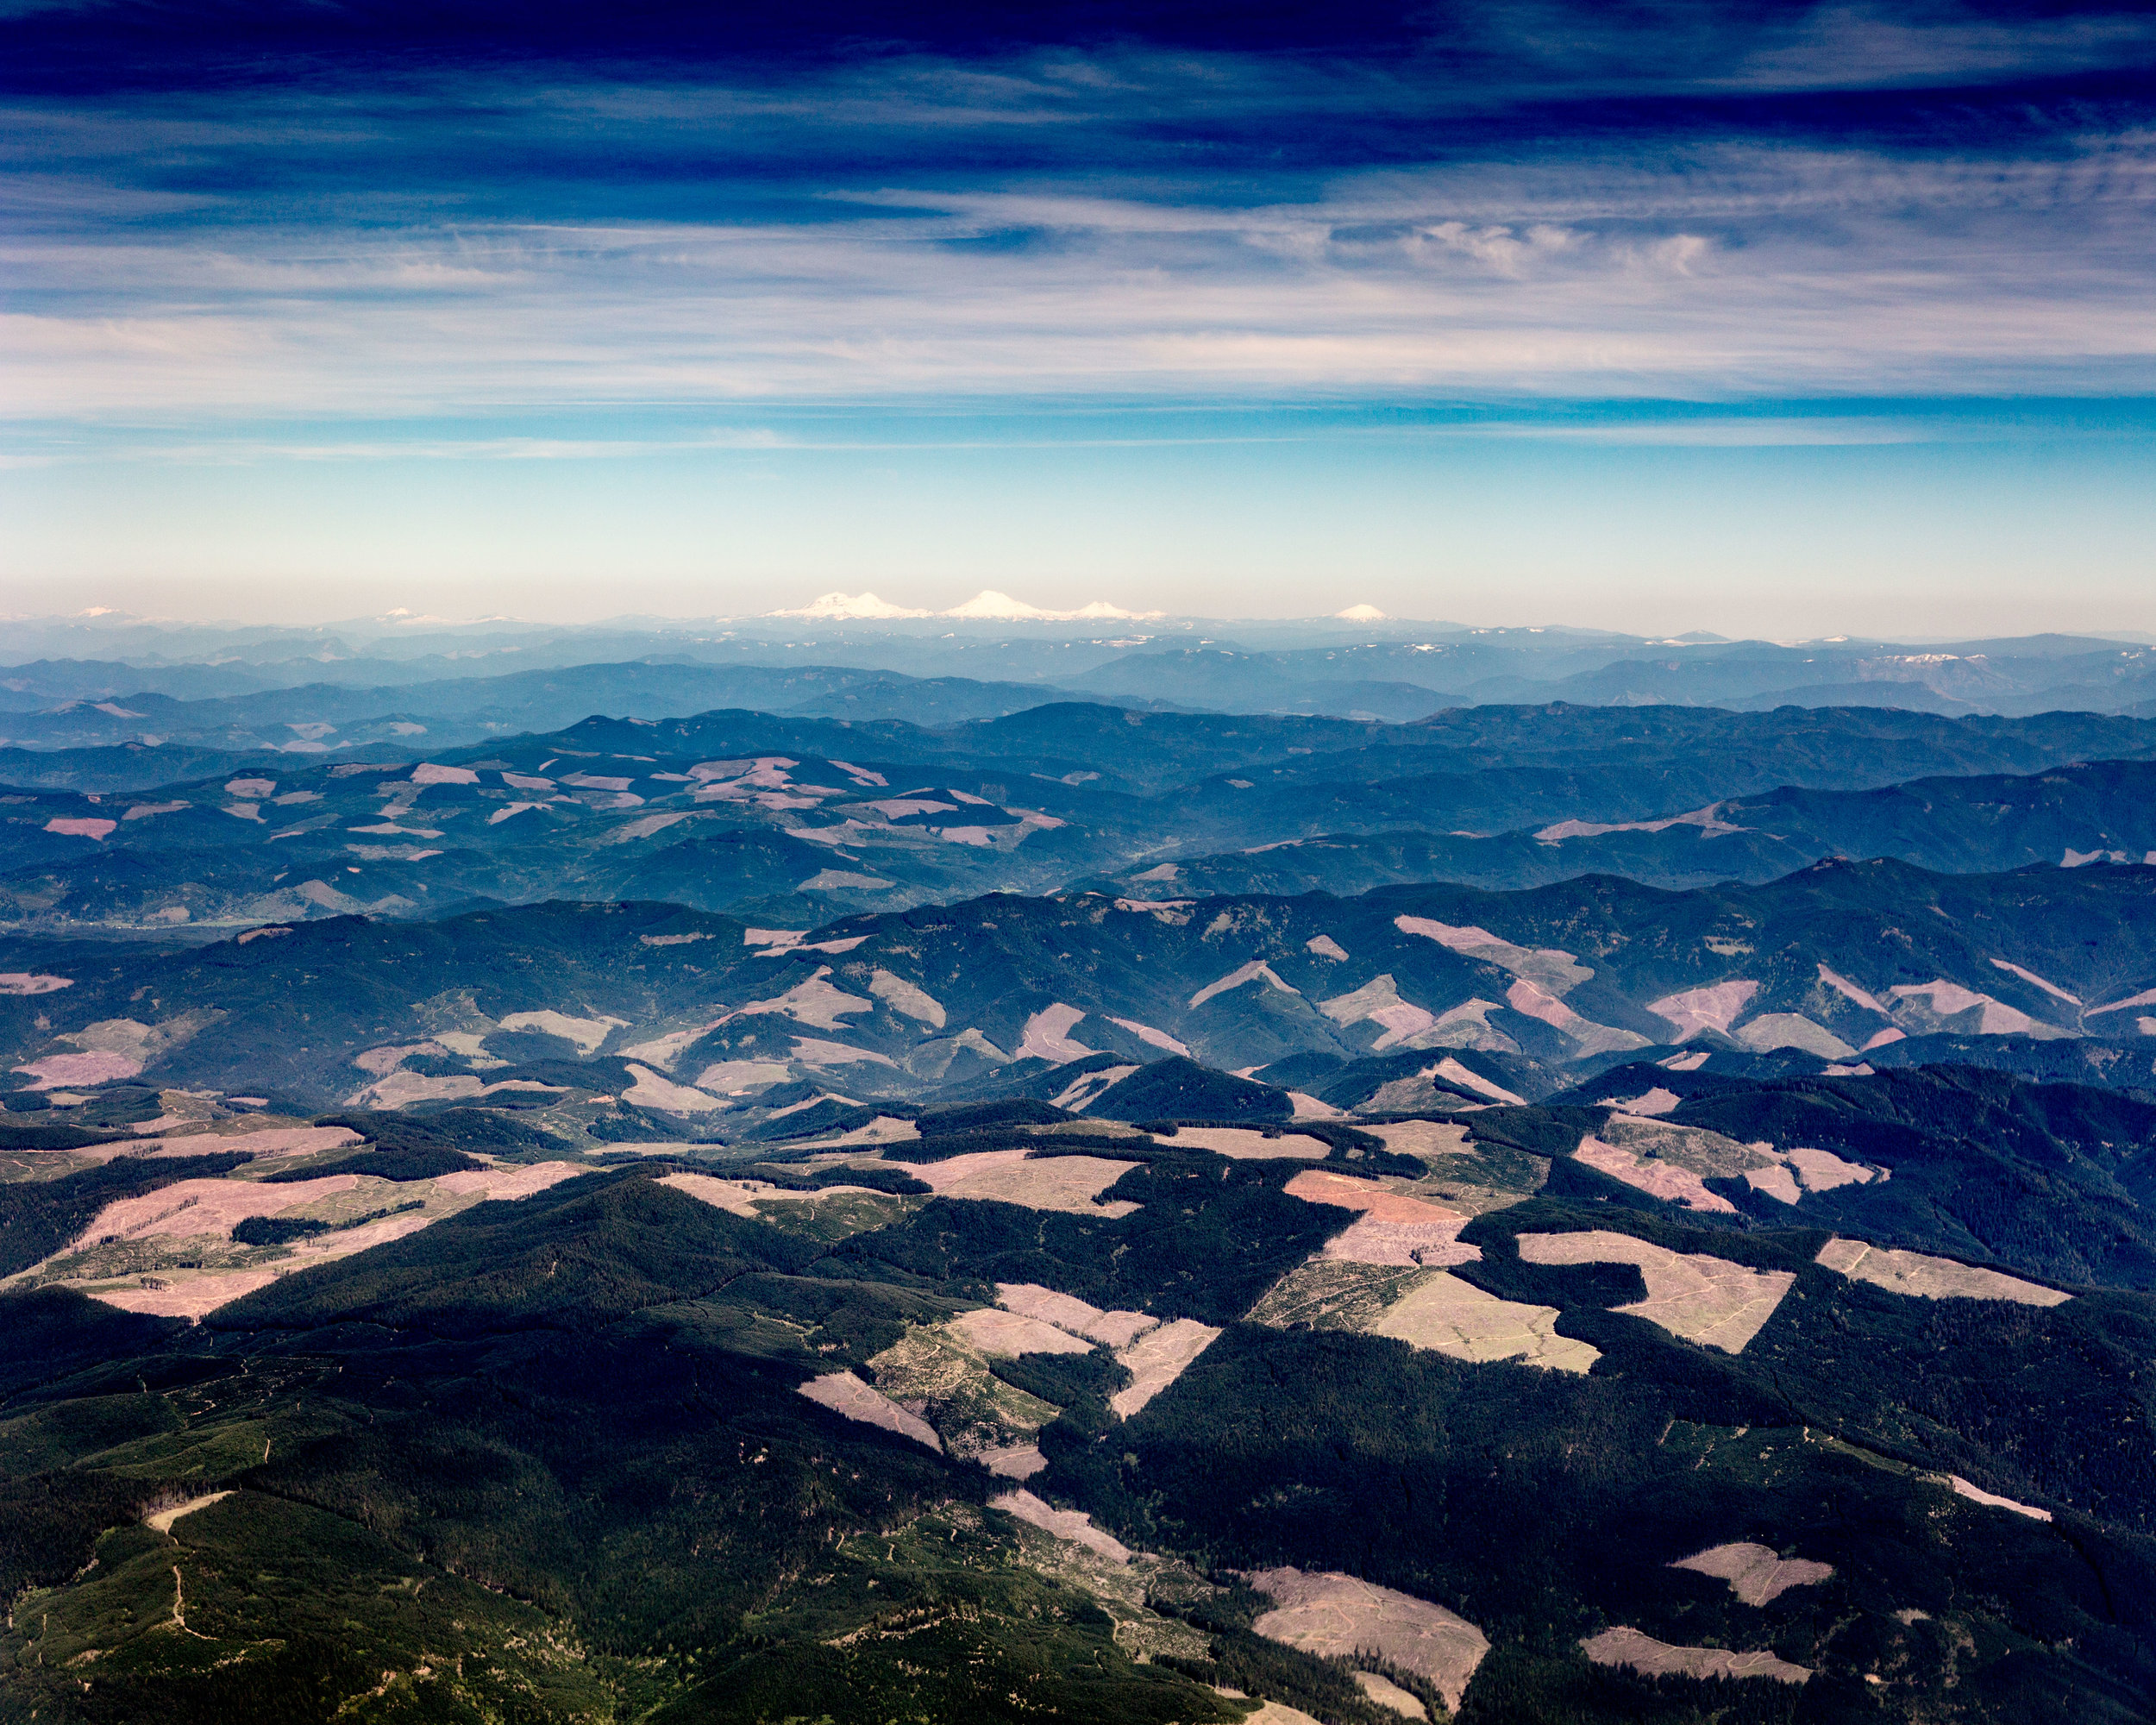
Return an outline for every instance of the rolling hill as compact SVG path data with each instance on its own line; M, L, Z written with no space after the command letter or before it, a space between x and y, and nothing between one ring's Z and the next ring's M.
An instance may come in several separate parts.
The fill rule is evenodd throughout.
M1608 1074L1616 1099L1360 1115L1355 1130L1094 1124L1039 1107L924 1114L913 1138L661 1152L590 1171L525 1149L483 1174L393 1178L315 1198L337 1149L293 1151L273 1131L197 1123L251 1162L104 1203L86 1238L155 1214L134 1262L237 1253L192 1326L154 1313L214 1270L82 1278L65 1251L0 1292L0 1380L10 1704L88 1720L273 1718L298 1705L421 1718L744 1720L782 1716L1231 1720L1256 1696L1322 1720L1600 1718L2141 1717L2156 1677L2156 1470L2145 1408L2156 1236L2145 1218L2156 1106L1978 1073L1752 1082L1645 1068ZM299 1215L479 1178L505 1196L411 1201L405 1233L339 1257L216 1239L243 1197Z
M2067 643L1939 658L1912 687L1958 716L1871 707L1420 706L1435 677L1742 699L1778 677L1903 674L1876 651L1705 650L1573 637L1232 650L1172 692L1225 705L1252 678L1295 712L1181 712L1158 700L1161 654L937 648L975 681L787 663L542 667L483 679L367 674L317 687L267 661L170 679L194 740L98 741L151 714L29 711L111 667L36 668L7 723L52 721L0 807L0 1716L104 1722L1024 1721L1472 1725L2146 1719L2156 1692L2156 766L2150 721L2087 712L1978 717L2048 677L2131 676L2131 652ZM1043 703L1051 672L1131 695Z

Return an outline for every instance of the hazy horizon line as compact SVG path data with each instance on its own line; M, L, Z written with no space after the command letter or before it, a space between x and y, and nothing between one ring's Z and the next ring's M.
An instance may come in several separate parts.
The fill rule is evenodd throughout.
M384 639L413 630L407 639L495 628L518 631L664 635L699 629L722 629L729 637L751 628L770 638L814 631L836 635L919 637L926 628L947 624L944 632L994 639L1011 631L1069 632L1086 639L1119 622L1149 626L1135 634L1133 647L1181 635L1198 626L1307 627L1351 639L1357 630L1422 632L1447 638L1482 635L1556 634L1668 648L1757 645L1786 648L1839 645L1892 647L1964 646L2051 637L2156 646L2156 633L2128 629L2033 629L2011 632L1872 634L1850 629L1798 637L1695 629L1680 632L1629 630L1563 621L1482 623L1395 614L1351 618L1321 612L1216 613L1189 612L1088 618L1044 609L1040 616L961 616L928 609L901 616L805 616L783 611L699 614L628 612L586 620L498 612L456 617L409 612L399 607L369 615L323 616L307 621L251 621L240 617L134 612L102 605L72 612L0 613L0 630L32 628L183 632L226 630L270 637L373 629Z

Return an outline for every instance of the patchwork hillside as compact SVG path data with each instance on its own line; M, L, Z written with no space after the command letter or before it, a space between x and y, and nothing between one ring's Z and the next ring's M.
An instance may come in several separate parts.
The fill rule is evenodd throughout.
M531 738L460 759L252 770L241 776L136 794L19 794L0 844L12 866L0 874L0 900L16 919L50 925L154 928L258 923L343 913L424 917L473 900L661 898L714 909L781 900L791 913L974 893L1012 881L1037 885L1064 872L1059 859L1037 862L1042 838L1067 825L1024 786L1008 807L975 790L921 781L904 767L776 753L720 758L624 752L648 740L645 726L595 720L567 737Z
M1359 1114L1354 1125L1133 1126L1015 1101L917 1114L881 1136L808 1134L781 1146L655 1146L616 1167L464 1134L460 1172L349 1127L291 1128L202 1105L154 1151L0 1187L0 1233L65 1212L0 1293L0 1457L12 1617L0 1679L14 1707L86 1720L268 1718L295 1694L392 1700L404 1717L764 1719L812 1704L820 1716L1232 1720L1260 1701L1333 1724L1534 1719L2143 1717L2156 1675L2156 1457L2146 1417L2156 1106L1982 1074L1751 1082L1646 1066L1610 1072L1602 1100ZM2014 1193L2020 1223L1988 1239L1986 1189ZM1615 1150L1689 1185L1608 1173ZM2140 1257L2073 1258L2124 1228ZM1965 1231L1949 1240L1937 1201L1959 1193Z
M1474 1051L1520 1063L1505 1088L1557 1088L1556 1075L1644 1056L1694 1067L1721 1054L1807 1060L1814 1071L1937 1058L2053 1062L2029 1070L2145 1088L2156 1076L2156 869L2111 864L1974 876L1935 875L1884 862L1822 863L1772 883L1667 893L1604 876L1509 894L1441 886L1387 888L1356 898L1170 900L992 895L945 906L854 916L812 930L763 927L661 904L546 904L402 923L349 917L266 925L183 950L19 938L4 944L0 1039L15 1088L44 1095L118 1080L289 1097L306 1107L393 1106L515 1094L593 1095L681 1119L722 1116L743 1093L809 1082L852 1097L912 1097L997 1072L1009 1076L1102 1057L1138 1066L1173 1056L1244 1074L1300 1058L1310 1073L1367 1057Z
M71 1722L1073 1720L1338 1725L2146 1719L2156 1690L2156 886L2147 722L2078 713L1991 720L1877 710L1476 707L1414 722L1069 704L963 709L979 691L813 673L790 711L582 722L457 748L327 717L322 736L144 781L176 743L63 758L0 808L0 1714Z
M2090 718L1951 723L1882 712L1651 717L1619 723L1577 710L1452 713L1417 726L1175 715L1069 705L942 731L724 712L662 723L597 719L482 748L329 763L304 755L146 789L15 789L0 800L0 917L20 927L72 932L228 927L350 913L424 918L475 902L649 898L788 924L1007 890L1036 894L1090 882L1132 897L1335 890L1427 879L1516 887L1608 871L1663 886L1772 878L1826 855L1890 856L1939 870L1986 873L2037 861L2140 860L2156 847L2147 763L2046 764L2090 744L2149 749L2146 724ZM2036 774L1886 781L1896 769L2006 761L2043 765ZM1436 810L1459 831L1384 831ZM141 751L116 766L123 786L140 782Z

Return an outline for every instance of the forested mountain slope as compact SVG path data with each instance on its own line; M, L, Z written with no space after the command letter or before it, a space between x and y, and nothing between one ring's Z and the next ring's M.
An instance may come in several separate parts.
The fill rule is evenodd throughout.
M55 769L0 802L0 1713L37 1719L1201 1722L2134 1721L2156 1687L2156 850L2143 721L2066 714L2007 721L1870 710L1478 707L1410 724L1056 703L953 723L736 711L582 722L463 749L304 749L138 789L147 744ZM972 694L859 680L810 689L895 706Z
M245 1245L194 1327L147 1315L188 1283L184 1268L75 1293L64 1252L3 1293L6 1563L16 1596L5 1681L16 1707L87 1720L259 1718L303 1697L349 1696L352 1716L748 1719L782 1716L1229 1720L1237 1689L1353 1725L1436 1709L1471 1720L2141 1717L2156 1677L2156 1456L2148 1427L2156 1107L1979 1074L1746 1082L1651 1067L1609 1074L1601 1101L1362 1113L1351 1128L1129 1127L1040 1108L922 1115L913 1137L661 1151L588 1173L542 1147L467 1143L504 1196L448 1211L367 1250L294 1264L291 1246ZM221 1192L291 1195L297 1216L346 1150L279 1148L264 1122L204 1126L250 1163L186 1185L201 1214L230 1213ZM373 1191L429 1194L473 1176L401 1169L382 1151ZM2089 1261L2083 1249L2123 1229L2140 1255Z

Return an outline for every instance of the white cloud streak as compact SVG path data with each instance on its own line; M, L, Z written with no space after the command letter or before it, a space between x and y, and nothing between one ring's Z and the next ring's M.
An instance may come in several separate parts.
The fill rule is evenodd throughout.
M881 189L860 194L852 219L813 223L471 225L373 234L229 230L193 237L82 235L0 242L19 309L0 317L5 393L17 418L60 422L266 414L391 417L585 405L864 401L907 397L1319 396L1393 392L1537 397L2135 389L2156 384L2156 319L2150 311L2156 156L2147 139L2114 139L2057 163L1902 163L1870 154L1711 153L1680 163L1595 172L1463 167L1344 179L1321 201L1236 210L1044 190L953 194Z
M1179 153L1131 144L1132 116L1379 115L1483 99L1470 80L1420 78L1413 67L1044 52L993 66L901 60L771 89L492 81L448 130L428 119L442 93L419 85L336 94L267 91L222 107L180 100L126 113L26 109L0 118L10 172L0 184L0 387L20 445L70 428L194 426L213 437L247 420L417 420L625 406L728 409L961 399L985 403L1612 398L2141 392L2156 386L2156 136L2096 130L2016 154L1701 143L1528 146L1410 166L1249 179L1140 177ZM2028 26L2018 41L1949 10L1916 24L1842 6L1814 9L1740 45L1673 34L1668 66L1641 60L1639 30L1602 41L1514 8L1496 20L1513 92L1542 77L1572 88L1792 89L2106 64L2147 47L2146 20L2096 16ZM606 219L640 204L638 171L611 185L523 183L553 221L483 212L482 182L532 141L584 136L584 158L649 152L655 183L691 189L702 160L759 185L779 140L1069 132L1061 150L1110 121L1125 129L1106 167L864 177L810 170L780 214L740 199L726 219ZM367 182L365 164L454 147L474 154L469 176ZM187 172L203 160L252 164L255 175Z

